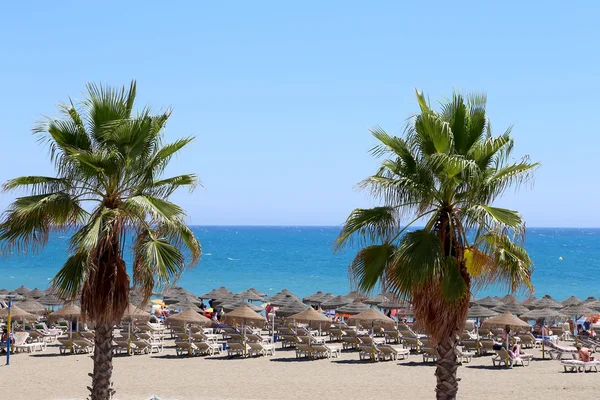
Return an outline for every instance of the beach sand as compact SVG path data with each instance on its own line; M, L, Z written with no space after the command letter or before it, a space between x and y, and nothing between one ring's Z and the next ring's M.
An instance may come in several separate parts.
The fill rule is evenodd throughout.
M153 394L167 400L206 399L300 399L323 398L370 399L433 399L435 381L433 364L424 364L420 355L412 355L406 360L373 363L359 360L357 352L344 352L340 359L309 361L296 361L294 350L278 350L275 356L247 359L220 357L176 357L172 341L168 340L162 354L127 356L114 356L114 386L117 392L115 399L128 400L147 399ZM564 373L558 361L534 359L528 367L516 367L511 369L492 367L491 356L481 356L459 368L460 384L458 399L495 400L526 398L545 399L598 398L600 379L600 373ZM59 355L58 346L49 346L45 351L29 354L18 354L11 358L11 366L0 365L0 399L86 399L88 394L86 387L91 383L92 360L87 355ZM536 357L541 357L540 350L532 350Z

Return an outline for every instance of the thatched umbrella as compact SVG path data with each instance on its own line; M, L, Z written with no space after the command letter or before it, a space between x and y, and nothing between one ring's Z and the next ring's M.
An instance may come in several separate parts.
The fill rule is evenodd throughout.
M529 308L536 309L558 309L563 308L563 305L552 298L550 295L546 294L546 295L532 303L528 305Z
M12 304L11 309L11 318L15 317L19 317L24 320L26 319L29 320L35 320L36 316L24 310L17 305ZM8 308L2 308L4 309L0 309L0 318L4 319L9 317L8 316Z
M220 305L225 303L229 304L241 302L245 302L242 296L236 294L230 293L232 294L229 294L213 300L213 307L217 305Z
M294 298L300 301L301 301L301 299L286 289L284 289L279 292L263 300L267 303L278 306L279 304L277 303L282 303L282 301L289 301L290 298Z
M171 309L178 310L183 310L190 309L198 313L202 314L206 313L196 305L198 303L191 301L189 300L191 299L183 299L179 302L174 304L170 304L169 306Z
M386 296L382 294L377 294L379 295L362 300L363 303L371 305L376 305L376 306L380 304L388 301L388 299Z
M585 304L591 303L597 301L596 297L590 296L588 297L584 300L583 299L582 303Z
M570 296L570 297L560 302L564 307L567 307L581 304L582 302L581 300L574 296Z
M586 303L582 303L582 305L584 305L587 307L597 311L600 311L600 300L595 301Z
M346 297L350 298L354 300L358 300L360 301L364 300L368 298L368 296L366 296L357 291L352 291L347 294L346 293Z
M238 296L242 297L242 299L250 301L258 301L262 302L264 299L260 296L250 290L247 290L239 293L238 292Z
M38 299L44 296L45 294L45 292L37 288L35 288L32 290L24 294L25 297L34 299Z
M376 326L380 327L389 328L393 328L395 324L394 320L386 316L382 313L372 308L369 308L355 315L354 315L348 319L348 325L361 325L365 326L365 323L368 323L373 328Z
M76 325L78 322L78 320L81 316L81 308L72 302L70 302L59 309L55 311L48 315L48 321L51 321L59 319L65 319L69 321L69 327L70 337L72 340L72 321L76 321ZM73 352L72 341L71 339L71 352Z
M532 295L532 296L529 297L522 302L522 305L529 307L529 305L536 301L537 301L537 297L536 297Z
M246 304L230 312L223 315L223 321L228 324L231 325L239 324L244 325L250 323L259 327L263 327L266 322L266 318L250 309Z
M203 299L218 299L227 295L233 294L231 291L227 289L223 286L219 287L221 288L215 289L214 289L206 293L199 296L198 297L198 298Z
M509 312L504 313L487 319L482 323L482 327L487 328L503 328L508 326L516 331L520 330L524 328L530 329L531 327L529 324L518 318Z
M45 295L38 299L37 301L42 304L48 306L55 306L62 305L65 301L56 295L54 294L45 294Z
M228 302L218 305L223 308L224 311L231 311L243 306L245 306L258 313L264 310L263 308L252 303L250 303L242 300L240 301L232 302Z
M308 304L313 304L318 305L320 304L325 300L323 299L325 294L321 291L319 291L303 298L302 297L302 302Z
M26 294L31 291L30 289L22 285L18 288L12 291L16 294L24 296Z
M301 303L300 299L291 295L284 295L282 294L275 297L272 297L270 301L266 300L264 301L266 301L273 306L282 307L293 302L296 303Z
M294 298L290 298L287 302L282 305L276 312L277 315L285 317L293 315L301 312L307 309L306 305L300 301Z
M542 319L542 325L544 328L546 319L554 319L564 317L562 313L556 310L548 308L543 308L539 309L535 309L525 314L521 315L521 318L529 320L537 320ZM542 335L542 358L546 357L545 356L545 347L544 345L545 339L544 335Z
M517 303L513 302L509 303L508 303L492 308L493 311L495 311L499 313L509 312L515 315L519 316L524 314L530 311L528 308Z
M326 316L313 309L314 308L310 307L305 309L305 310L287 317L286 320L289 320L301 323L309 323L307 324L316 323L331 323L331 320Z
M202 303L201 302L197 297L192 294L190 294L185 292L181 292L178 294L174 294L174 292L171 296L163 298L164 303L168 305L173 304L184 302L186 301L194 304L198 306Z
M324 301L321 305L321 307L325 310L329 310L336 309L340 307L348 304L352 302L352 299L350 299L344 296L339 295L332 298L331 299Z
M405 309L411 306L410 305L409 303L397 297L390 298L389 296L385 296L389 299L377 305L381 309L393 310L394 309Z
M593 314L597 313L590 305L594 303L589 303L587 304L582 304L569 306L564 308L560 310L560 313L566 316L575 316L575 321L577 321L581 316Z
M267 294L256 289L252 287L247 290L250 291L263 298L268 296Z
M279 293L284 295L287 296L291 296L295 298L300 301L301 301L300 297L299 297L288 290L284 288Z
M491 308L499 306L503 304L503 303L492 297L488 296L484 298L477 301L476 304L486 307Z
M187 309L179 313L170 315L167 319L167 323L171 324L175 323L184 325L191 324L203 326L208 326L212 324L211 320L196 312L191 309Z
M31 299L27 299L25 300L17 303L18 307L27 312L36 315L42 315L46 310L44 306L42 304L35 300Z
M137 319L141 320L145 320L149 319L151 315L147 312L140 308L130 303L126 309L123 315L123 319L131 321L132 320Z
M8 295L9 293L9 291L5 288L1 289L0 290L0 295Z
M498 315L498 313L494 311L493 310L477 304L475 304L469 308L468 314L468 318L477 318L475 319L483 318L487 318L492 317Z
M367 305L363 303L359 300L355 300L355 301L349 304L340 307L336 309L336 312L342 314L356 315L370 309Z
M501 302L505 304L510 303L519 303L517 299L512 294L508 294L498 299Z

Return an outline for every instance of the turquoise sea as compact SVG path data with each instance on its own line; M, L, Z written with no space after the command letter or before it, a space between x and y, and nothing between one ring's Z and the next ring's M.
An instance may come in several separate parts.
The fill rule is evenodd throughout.
M237 292L252 286L267 293L274 293L285 288L301 296L320 290L337 294L344 294L350 290L347 266L353 255L352 251L334 254L332 244L340 227L262 227L238 226L204 227L196 226L192 228L203 245L203 257L198 266L183 275L178 284L199 295L221 285ZM526 238L526 246L536 266L533 279L537 296L547 293L560 300L572 295L582 298L589 296L600 297L600 288L596 279L600 274L600 229L552 228L529 228ZM49 279L55 274L66 258L66 250L69 236L53 235L44 251L34 254L13 254L0 258L0 288L14 289L22 284L30 288L47 288ZM496 288L488 288L475 296L507 294Z

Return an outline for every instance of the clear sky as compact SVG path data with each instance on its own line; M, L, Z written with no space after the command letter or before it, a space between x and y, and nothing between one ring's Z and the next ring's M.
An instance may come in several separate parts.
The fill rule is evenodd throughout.
M36 144L30 130L42 114L57 115L55 104L81 96L85 83L91 81L119 85L138 79L139 105L149 104L157 109L172 105L174 112L167 128L167 138L194 135L198 140L173 163L170 173L197 172L206 187L173 197L188 210L192 224L336 225L342 223L351 209L371 203L364 194L355 192L353 184L375 171L376 163L367 153L374 142L366 130L376 124L393 133L400 133L407 117L417 110L413 88L423 89L434 101L452 93L453 89L487 92L488 111L497 134L513 123L517 155L527 154L543 163L532 188L505 197L500 204L521 210L530 226L600 227L598 172L600 64L598 17L600 9L596 2L522 1L489 2L343 1L115 2L10 2L3 4L0 20L0 129L0 181L19 175L52 173L45 148ZM12 197L1 194L0 209L4 209Z

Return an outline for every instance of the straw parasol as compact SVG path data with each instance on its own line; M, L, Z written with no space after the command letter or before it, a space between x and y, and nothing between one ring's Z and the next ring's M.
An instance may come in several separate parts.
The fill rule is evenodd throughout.
M379 304L378 303L378 307L382 309L400 309L407 308L411 305L410 304L396 296L392 298L389 297L389 296L385 296L389 299Z
M37 299L43 297L45 294L46 293L37 288L36 288L31 291L24 294L25 297L30 298Z
M221 288L215 289L214 289L206 293L199 296L198 297L198 298L203 299L218 299L227 295L233 294L231 291L227 289L223 286L219 287Z
M586 305L585 306L594 310L600 310L600 300L596 300L598 301L595 301L587 303L582 303L582 305Z
M368 297L364 295L357 291L351 291L345 296L352 299L361 301L367 299Z
M324 301L321 305L322 308L327 310L328 309L336 309L340 307L348 304L352 302L352 300L344 296L339 295L328 300Z
M524 314L530 311L529 309L524 306L523 306L516 302L510 302L512 303L507 303L491 309L499 313L509 312L515 315L519 316Z
M368 308L368 309L358 314L354 315L348 319L348 325L361 325L366 326L366 323L372 327L376 326L380 327L389 328L393 328L395 324L394 320L386 316L380 312L372 308Z
M472 295L474 294L470 294L470 298L469 303L472 304L476 303L479 300L474 296Z
M309 307L303 311L292 315L285 319L301 323L309 323L307 324L316 323L331 323L330 319L324 315L318 312L311 307Z
M187 309L179 313L171 315L166 319L170 324L174 323L181 324L192 324L206 326L213 324L211 320L196 312L191 309Z
M499 314L491 309L490 309L477 304L475 304L469 308L468 314L468 318L477 318L475 319L483 318L487 318L492 317L497 315Z
M48 317L49 320L54 320L62 318L66 319L73 320L80 318L81 314L81 308L76 305L72 302L71 302L56 311L52 312Z
M567 307L581 304L582 302L581 300L574 296L570 296L570 297L562 301L561 304L565 307Z
M274 295L267 298L263 301L277 306L280 305L276 303L280 303L283 301L289 301L289 298L292 297L300 301L300 298L292 293L286 289L284 289Z
M130 303L126 309L123 315L122 319L127 320L132 320L137 319L142 320L146 320L150 318L150 313L149 313L138 307Z
M302 297L302 302L308 304L321 304L324 300L325 293L321 292L323 291L319 291L303 298Z
M245 325L249 323L261 327L266 323L266 318L250 309L248 306L244 305L228 313L224 314L222 319L226 323L230 325Z
M284 317L293 315L301 312L307 309L306 305L300 301L296 299L291 297L288 301L279 308L275 313L279 316L284 316Z
M275 296L272 296L270 302L269 299L264 300L273 306L282 307L289 303L293 301L301 303L300 299L293 297L295 296L279 294Z
M256 312L260 312L263 311L263 308L254 304L241 300L242 301L230 302L225 303L218 305L226 311L231 311L243 306L245 306L251 309Z
M561 318L565 315L555 309L545 308L540 308L538 309L534 309L525 314L521 315L521 318L529 320L548 319L552 319Z
M231 293L232 294L229 294L213 300L213 306L220 305L226 303L231 304L233 303L244 302L244 299L239 295Z
M503 303L492 297L488 296L484 298L477 301L476 304L486 307L490 308L497 307L503 304Z
M528 323L518 318L509 312L504 313L487 319L482 323L482 328L503 328L508 326L516 331L526 328L526 329L530 329L531 327Z
M528 306L533 309L559 309L564 307L562 304L553 299L550 295L546 294L541 298L530 304Z
M597 301L596 297L590 296L581 302L584 304L586 304L591 303Z
M345 314L356 315L370 309L370 307L359 300L358 299L353 302L349 304L340 307L336 309L336 312L341 314Z
M64 302L64 300L54 294L45 294L45 295L38 299L37 301L43 305L52 306L62 305Z
M35 316L16 305L12 305L11 308L11 318L18 317L22 318L20 319L35 320L36 318L36 316ZM8 317L8 308L2 308L4 309L0 309L0 318L4 318L3 319Z
M250 291L263 298L268 296L267 294L260 291L252 287L247 290Z
M388 301L388 298L382 294L379 294L375 296L370 298L364 299L362 302L366 304L373 305L378 305L380 304Z
M512 294L508 294L498 299L501 302L505 304L510 303L519 303L517 299Z
M263 298L252 291L251 290L248 290L238 293L238 296L242 297L242 299L252 301L258 301L262 302L264 300Z
M280 293L287 296L291 296L296 298L296 299L300 301L301 299L299 297L288 290L284 288L284 289L281 290Z
M6 295L10 292L5 288L1 289L0 290L0 295Z
M598 313L590 307L588 306L594 303L588 303L587 305L583 304L574 305L565 307L559 311L562 315L569 316L579 316L593 314Z
M185 302L192 303L199 306L201 302L198 298L191 294L185 292L181 292L178 294L173 294L172 296L166 297L163 298L164 303L168 305L173 304Z
M13 291L16 294L20 295L24 295L31 291L30 289L22 285L23 286L21 286Z
M529 307L530 304L536 301L537 301L537 297L536 297L532 295L532 296L529 297L522 302L522 305Z
M27 299L17 304L19 308L27 312L32 314L39 315L43 314L46 310L44 306L42 304L35 300L31 299Z

